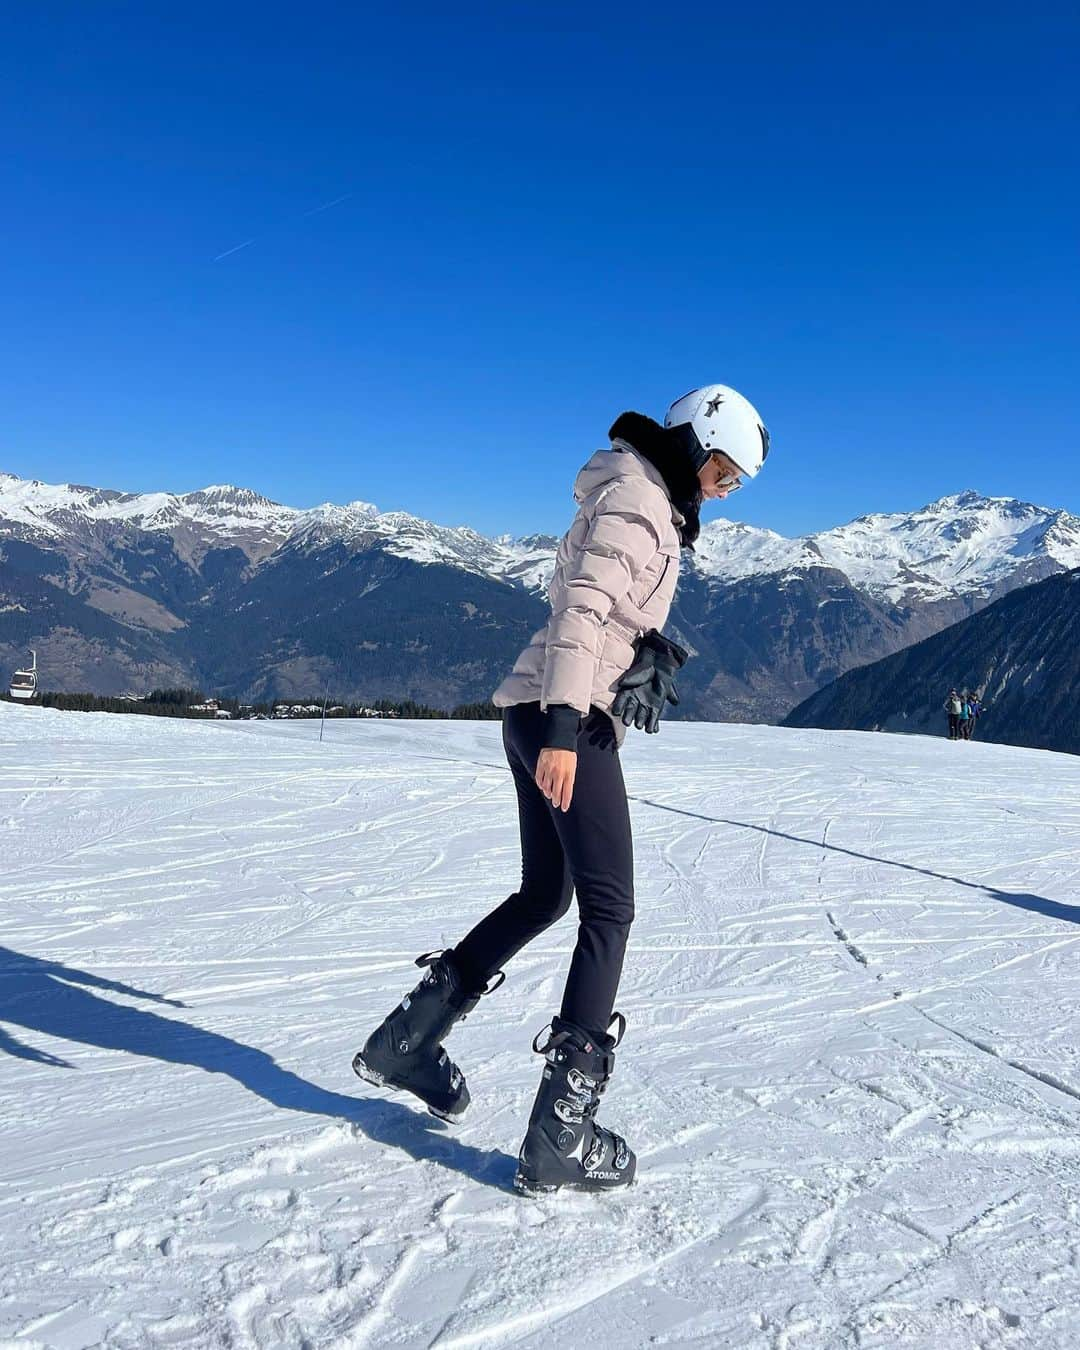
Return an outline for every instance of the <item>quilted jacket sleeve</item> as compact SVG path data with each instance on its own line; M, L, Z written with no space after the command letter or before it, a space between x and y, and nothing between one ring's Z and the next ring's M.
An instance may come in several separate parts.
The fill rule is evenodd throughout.
M598 494L581 548L565 567L551 596L552 616L548 626L541 703L544 709L553 704L568 704L584 715L589 712L594 675L600 659L604 625L613 607L622 599L661 546L663 525L660 512L671 511L664 493L637 479L617 479Z

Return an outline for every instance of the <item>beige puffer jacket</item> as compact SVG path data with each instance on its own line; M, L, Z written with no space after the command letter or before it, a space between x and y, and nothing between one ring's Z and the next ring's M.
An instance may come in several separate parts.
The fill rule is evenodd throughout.
M677 527L685 520L671 501L661 473L626 441L614 440L611 449L596 452L578 474L573 491L580 510L558 546L555 569L547 594L553 611L549 622L536 633L492 698L499 708L538 700L545 711L550 704L569 704L585 715L593 707L609 712L620 679L633 662L635 638L651 629L664 629L678 580L680 545ZM613 718L619 745L627 729Z

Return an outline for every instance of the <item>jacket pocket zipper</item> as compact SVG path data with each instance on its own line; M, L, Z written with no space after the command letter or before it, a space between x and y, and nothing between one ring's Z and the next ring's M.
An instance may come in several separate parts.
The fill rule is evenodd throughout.
M665 555L664 565L660 575L655 585L643 601L639 604L638 608L642 610L645 608L659 589L665 578L671 560L669 555Z

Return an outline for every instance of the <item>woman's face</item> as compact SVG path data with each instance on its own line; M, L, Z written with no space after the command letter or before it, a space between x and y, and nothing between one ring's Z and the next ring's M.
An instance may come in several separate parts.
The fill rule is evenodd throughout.
M724 499L742 486L740 472L735 464L721 452L714 452L698 472L703 497L707 500Z

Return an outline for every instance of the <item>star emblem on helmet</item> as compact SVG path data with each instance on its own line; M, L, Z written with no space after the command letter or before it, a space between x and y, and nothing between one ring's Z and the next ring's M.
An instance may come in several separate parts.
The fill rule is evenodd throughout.
M709 417L714 416L717 412L720 406L724 401L724 395L718 394L706 403L705 415Z

